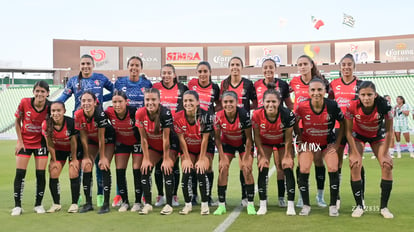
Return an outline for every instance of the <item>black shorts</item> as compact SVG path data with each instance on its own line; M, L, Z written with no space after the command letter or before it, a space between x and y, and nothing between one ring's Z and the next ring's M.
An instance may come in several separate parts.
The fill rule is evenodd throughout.
M245 144L242 145L238 147L235 147L228 144L222 143L223 151L225 154L229 154L233 156L234 157L237 151L238 152L240 156L241 155L245 153L246 149L245 148Z
M67 161L65 160L69 160L70 163L72 160L71 151L63 151L57 150L55 151L56 157L56 161L59 162L63 163ZM78 157L77 158L78 160Z
M48 151L46 146L36 149L22 149L19 151L17 156L25 157L29 157L33 154L36 159L40 159L47 158L48 156Z
M268 147L273 149L274 150L279 150L280 148L284 148L285 146L285 144L283 143L279 144L263 144L262 146Z
M345 135L345 133L344 131L343 137L342 137L340 145L343 146L344 146L348 143L347 139ZM338 138L339 130L339 128L335 128L335 137Z
M177 153L180 152L180 148L179 139L176 133L172 131L170 133L170 149L176 151Z
M132 145L127 145L120 143L116 143L115 146L115 155L120 154L130 154L132 153L134 155L143 155L143 150L142 152L141 144L139 143Z
M381 142L384 140L385 140L385 131L384 129L384 133L381 133L375 137L371 138L368 138L359 134L355 132L352 132L352 134L355 140L365 143L370 143L371 145L376 143Z
M213 141L211 140L209 140L207 147L207 149L206 153L210 155L214 155L215 151L215 146ZM195 156L199 156L199 153L194 153L190 151L189 152L189 153Z

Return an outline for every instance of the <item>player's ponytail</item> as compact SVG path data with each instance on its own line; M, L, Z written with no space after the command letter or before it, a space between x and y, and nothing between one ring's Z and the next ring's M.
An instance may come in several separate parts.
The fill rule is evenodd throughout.
M154 134L160 134L161 119L160 121L161 114L161 111L162 107L160 103L157 110L157 113L155 114L154 123ZM160 93L158 89L154 88L148 88L150 89L146 89L144 94L152 93L156 93L159 100L160 98Z
M50 111L46 120L46 132L45 134L47 138L52 139L53 137L53 130L56 123L55 122L52 117ZM51 108L53 104L60 104L63 108L65 112L66 110L64 103L60 101L55 101L57 102L52 102L49 108L49 112Z

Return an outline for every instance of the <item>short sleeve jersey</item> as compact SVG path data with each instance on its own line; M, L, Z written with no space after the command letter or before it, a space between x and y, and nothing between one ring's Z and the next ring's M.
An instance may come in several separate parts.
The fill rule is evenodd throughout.
M260 138L263 144L270 145L279 144L283 144L285 141L285 130L295 125L296 120L295 116L292 111L284 107L280 107L275 121L269 120L266 115L265 111L266 110L262 107L254 111L252 119L253 128L259 130Z
M387 110L387 104L390 104L384 102L383 105L379 106L375 103L374 109L368 114L365 113L362 108L362 104L359 99L351 101L348 107L345 115L345 119L349 120L353 120L353 126L352 131L358 134L367 138L375 138L383 135L384 131L384 120L392 119L393 118L391 110Z
M213 113L215 112L214 106L214 102L219 100L220 95L220 91L218 86L216 83L210 82L210 84L204 87L200 85L199 80L196 78L192 78L188 84L188 88L189 90L193 90L197 92L199 96L199 99L200 107Z
M253 85L252 81L249 80L243 77L242 78L240 82L237 86L232 86L230 82L228 89L228 91L233 91L237 94L238 98L238 106L245 109L246 111L250 112L250 101L256 100L257 98L256 92ZM221 82L221 96L225 90L224 90L223 86L223 82Z
M338 104L338 105L343 113L345 114L347 107L352 99L353 100L354 100L358 98L357 89L361 82L361 81L354 77L354 79L349 83L345 83L342 78L338 78L334 80L330 83L330 96L332 96Z
M163 134L162 132L164 128L172 128L173 123L172 118L171 111L167 108L161 105L160 112L160 124L158 133L155 130L155 120L151 120L146 108L144 107L137 110L135 117L135 125L139 128L144 128L147 136L148 145L155 149L159 151L163 151Z
M20 103L15 114L15 118L20 118L22 122L21 133L24 145L26 149L38 149L42 147L42 125L43 121L47 118L49 106L50 102L46 101L46 103L43 109L38 112L34 106L34 98L23 98Z
M174 117L174 129L177 134L183 134L187 145L188 151L194 154L200 154L201 148L202 134L212 132L214 129L213 120L213 116L208 112L200 108L200 113L198 114L197 119L194 124L189 123L186 116L184 110L177 113Z
M90 118L86 118L88 117L84 114L83 109L80 109L75 112L75 129L80 131L84 131L87 133L88 139L89 139L97 143L99 143L98 132L98 128L105 128L110 126L108 119L105 113L100 107L96 107L95 110L94 115Z
M295 97L294 104L294 109L296 109L299 103L300 103L309 99L310 98L309 93L309 83L304 83L300 75L295 77L293 77L289 84L290 86L291 92L294 92Z
M267 87L265 83L265 79L263 79L255 82L254 85L256 91L258 103L258 107L264 106L263 105L263 99L264 93L267 89ZM275 82L276 87L275 89L280 92L282 99L286 99L286 98L290 97L289 89L289 85L284 81L280 79L275 78L274 84Z
M109 120L110 120L111 124L115 131L116 135L116 143L132 146L138 142L138 131L135 125L135 118L136 108L129 106L127 108L125 116L122 118L119 117L112 106L109 106L105 112Z
M76 135L80 132L79 131L75 129L75 124L74 119L66 116L64 116L63 127L59 130L53 128L52 142L53 142L55 150L60 151L71 151L71 136ZM42 125L42 133L45 137L46 136L47 124L45 120Z
M162 82L159 82L154 84L153 88L159 89L160 93L160 102L163 106L169 108L173 116L176 112L183 110L183 95L186 90L188 90L187 86L179 82L174 84L171 88L168 88L164 86Z
M115 83L115 90L121 91L125 92L128 100L129 105L136 108L139 108L144 106L144 94L145 88L150 88L152 87L152 83L146 78L141 76L138 81L131 81L129 77L127 76L125 77L120 77Z
M334 131L335 121L343 121L344 116L337 103L330 99L324 99L324 104L320 112L315 112L311 104L311 100L310 99L306 101L299 103L297 110L295 112L298 121L302 120L303 129L302 136L302 142L313 143L318 144L322 146L332 143L336 140Z
M218 111L215 118L214 127L216 129L220 129L221 134L220 138L222 143L235 147L239 147L246 143L246 136L244 130L250 128L251 128L251 121L248 112L242 108L237 107L236 115L234 120L229 120L224 110Z

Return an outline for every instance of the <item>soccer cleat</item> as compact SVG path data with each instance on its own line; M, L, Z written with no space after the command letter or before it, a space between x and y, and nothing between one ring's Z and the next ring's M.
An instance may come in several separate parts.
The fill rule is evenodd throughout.
M260 200L260 204L259 204L260 206L258 212L257 210L257 215L265 215L267 212L267 201L265 200Z
M71 204L71 206L69 208L67 212L70 213L77 213L79 209L78 205L76 204Z
M372 154L371 159L376 159L376 157L377 156L373 155Z
M241 206L246 207L248 206L248 202L247 198L243 198L241 202Z
M159 207L165 204L165 200L164 196L157 196L155 206L158 207Z
M173 210L173 208L168 204L166 204L163 208L160 213L162 215L168 215L172 214Z
M140 211L142 207L141 203L134 203L130 211L133 212L139 212Z
M112 206L113 207L121 206L122 204L122 197L120 195L116 195L113 199Z
M102 195L97 195L97 207L102 207L104 203L104 196Z
M362 206L357 206L353 211L351 216L355 218L358 218L362 216L364 212L364 210Z
M93 211L94 210L92 204L88 203L86 203L86 205L85 203L79 211L79 213L85 213L91 211Z
M309 215L311 211L311 207L307 205L304 205L302 208L302 209L299 214L301 216L307 216Z
M200 214L203 215L209 215L209 209L208 202L202 202L201 205Z
M397 150L397 158L401 158L402 157L401 152L398 152Z
M414 158L414 153L411 153L410 156L410 158Z
M184 215L185 215L189 214L192 210L192 203L185 203L185 205L181 211L180 210L179 214Z
M34 207L34 212L36 212L38 214L44 214L46 212L43 206L41 205L37 206Z
M300 194L297 202L296 207L301 208L303 207L303 201L301 196Z
M78 207L81 206L83 200L82 195L79 195L78 202L77 200Z
M226 213L226 209L225 205L219 205L217 209L215 210L213 214L216 215L222 215Z
M129 208L129 204L127 203L122 203L119 209L118 208L118 212L127 212Z
M12 209L11 216L18 216L22 214L23 213L23 209L20 207L16 207Z
M337 198L336 205L337 210L339 210L341 205L341 201L342 200L338 199Z
M286 207L286 203L284 197L279 197L278 201L279 207L284 208Z
M173 197L172 206L175 207L180 205L179 200L177 195L176 195L174 196Z
M250 202L247 207L247 214L250 215L255 215L257 214L253 203L250 204Z
M323 193L321 194L318 193L316 197L316 199L318 206L323 208L327 207L327 205L325 201L324 202L324 198Z
M390 219L394 218L394 215L390 212L388 208L382 208L380 212L382 216L386 219Z
M102 214L109 213L110 211L109 203L104 203L102 207L99 209L98 214Z
M57 212L61 210L61 205L59 204L53 204L50 209L47 210L47 213L53 213Z
M334 217L335 217L339 216L339 212L336 206L337 205L332 205L334 206L329 206L329 216Z
M153 210L153 209L152 205L148 204L145 204L144 206L139 212L140 215L146 215Z
M295 216L296 214L294 205L294 201L288 201L286 215L289 216Z

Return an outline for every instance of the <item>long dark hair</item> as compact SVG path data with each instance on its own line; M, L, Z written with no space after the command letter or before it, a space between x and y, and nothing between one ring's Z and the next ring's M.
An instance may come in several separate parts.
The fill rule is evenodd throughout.
M49 84L45 81L43 80L39 80L41 81L38 81L34 84L33 91L37 88L35 87L40 87L45 89L48 92L50 92Z
M81 81L83 78L82 72L80 70L78 77L78 90L82 89L81 88ZM86 58L90 59L93 65L94 65L94 60L92 56L88 54L85 54L81 56L80 59Z
M195 122L200 119L200 129L201 131L204 130L206 122L207 119L202 118L202 111L200 107L200 105L198 105L196 111L195 118ZM183 97L186 95L193 95L198 102L199 100L199 95L196 91L192 90L188 90L184 92Z
M129 58L127 62L127 67L128 67L131 60L136 59L140 61L141 69L143 69L143 63L142 59L138 56L133 56Z
M311 73L311 77L312 79L317 78L321 79L323 82L325 86L327 93L329 90L329 82L325 77L325 76L321 74L312 58L307 55L300 55L297 60L301 59L299 58L304 58L308 59L308 61L312 64Z
M173 81L174 83L178 83L178 78L176 74L176 70L174 66L174 65L167 63L168 64L164 64L161 69L162 71L162 68L166 67L170 67L172 69L175 76L174 80Z
M223 81L223 91L229 90L227 89L229 88L231 81L231 74L224 80ZM230 68L231 61L235 59L239 60L241 62L241 66L242 68L244 67L243 62L243 61L240 57L234 56L236 57L232 57L229 61L228 65Z
M208 66L207 67L210 73L209 80L210 84L212 82L211 73L211 66L208 61L202 61L198 63L196 67L196 69L200 68L198 67L202 65Z
M160 132L160 122L161 108L161 104L159 104L159 106L156 115L155 113L154 126L154 134L159 134ZM147 94L152 93L156 93L159 100L160 98L160 93L158 89L154 88L148 88L150 89L145 89L144 95Z
M376 92L376 88L375 84L371 81L363 81L360 85L357 91L359 95L359 93L361 89L369 88L373 89L377 96L374 101L374 106L377 105L378 109L379 112L384 114L391 110L391 106L389 102L385 98L381 96ZM361 107L362 106L362 102L360 101L359 100L360 104L357 106Z
M50 139L53 137L53 130L56 123L53 119L50 112L50 115L46 120L46 137ZM63 102L59 101L55 101L50 104L50 108L49 108L51 111L51 107L56 104L58 104L62 106L65 111L66 111L65 104Z

